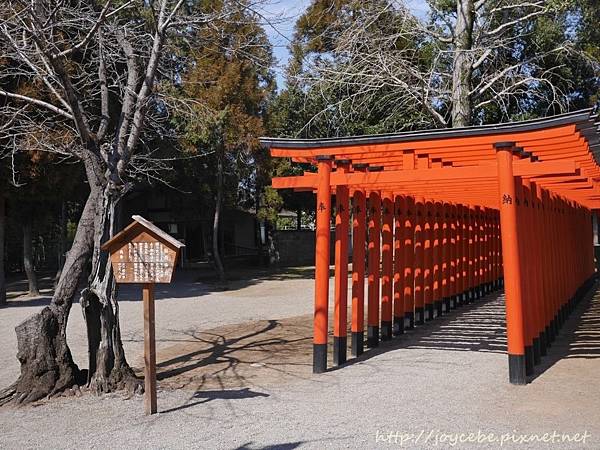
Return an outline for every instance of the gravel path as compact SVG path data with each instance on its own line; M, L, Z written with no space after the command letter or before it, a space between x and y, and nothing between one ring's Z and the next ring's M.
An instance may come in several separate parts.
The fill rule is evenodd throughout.
M579 306L544 360L543 372L528 386L511 386L507 381L502 296L489 298L454 312L366 355L354 364L317 376L310 374L308 360L306 376L280 385L262 385L259 377L247 386L233 389L167 390L158 392L159 415L144 417L141 397L126 399L120 395L59 398L32 407L0 410L0 448L204 448L208 449L379 448L552 448L599 449L600 441L600 296ZM190 329L204 329L250 321L287 318L312 312L312 279L273 276L239 283L233 291L210 293L206 286L183 279L165 291L160 291L157 303L157 345L170 347ZM0 350L2 384L8 384L18 374L13 327L40 306L32 300L0 310L0 336L5 344ZM550 440L554 431L576 439L575 433L589 433L584 442L558 443L556 435L554 443L465 443L452 444L455 433L474 433L473 438L518 434L547 433ZM141 305L139 301L121 301L121 312L125 344L131 360L141 353ZM75 304L68 335L78 364L85 360L85 341L82 320ZM123 299L136 297L135 290L120 292Z

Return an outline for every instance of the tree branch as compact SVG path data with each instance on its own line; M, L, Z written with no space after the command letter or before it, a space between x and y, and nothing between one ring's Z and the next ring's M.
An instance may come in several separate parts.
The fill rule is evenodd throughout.
M493 49L487 48L484 52L472 65L472 69L474 70L478 68L487 58L490 55Z
M101 114L101 120L97 131L96 136L98 142L102 141L108 128L109 120L109 95L107 78L102 35L100 30L98 35L99 39L99 58L98 75L100 86Z
M183 4L185 0L179 0L177 4L176 4L163 24L159 25L159 29L162 34L169 26L175 14Z
M69 104L66 101L59 93L49 80L47 76L42 73L42 72L20 48L8 31L4 25L2 28L2 32L8 40L19 58L21 58L35 73L39 76L50 91L56 98L65 108L67 110L71 112ZM49 68L46 65L47 72Z
M24 101L34 105L40 106L51 111L68 119L73 120L73 115L66 111L56 106L44 101L23 95L7 92L3 90L0 90L0 95L6 97Z
M108 0L101 12L98 18L84 39L75 45L57 54L53 55L52 54L53 58L58 58L66 56L79 49L83 47L90 41L93 36L98 30L105 18L108 10L113 0Z
M151 93L159 61L164 38L164 19L166 8L167 0L162 0L159 16L159 26L155 34L152 48L143 83L137 95L135 111L129 136L126 147L123 151L122 158L119 162L118 172L120 177L123 176L135 147L137 145L142 128L145 115L146 102L149 95Z
M498 34L504 30L517 24L528 20L534 17L542 15L548 13L548 8L544 8L543 10L535 11L512 21L503 23L494 29L493 30L484 32L485 35L489 37L494 36Z
M122 154L125 150L127 138L130 122L135 110L135 102L136 90L139 78L138 69L138 65L133 47L124 34L120 30L116 30L116 37L126 57L127 73L127 80L124 92L124 95L119 122L119 128L115 138L117 145L113 149L115 159L117 154Z

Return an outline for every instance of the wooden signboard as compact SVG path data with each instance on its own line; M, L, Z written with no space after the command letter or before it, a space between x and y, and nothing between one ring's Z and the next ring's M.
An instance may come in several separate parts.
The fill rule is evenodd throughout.
M144 353L145 367L144 371L145 385L144 409L146 414L153 414L157 411L156 388L155 316L154 297L154 283L171 283L176 262L183 244L142 217L134 215L131 224L104 244L101 249L109 252L114 275L117 283L142 283L143 291L144 319Z

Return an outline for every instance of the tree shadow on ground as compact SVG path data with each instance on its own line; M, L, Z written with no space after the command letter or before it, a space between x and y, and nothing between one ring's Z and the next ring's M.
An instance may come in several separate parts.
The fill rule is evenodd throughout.
M213 400L238 400L261 397L266 397L270 395L247 386L253 384L246 377L249 368L256 366L258 370L267 364L271 370L275 364L272 360L281 356L281 352L293 352L294 345L303 344L301 341L307 340L306 347L310 347L310 337L298 339L288 339L280 338L273 334L286 326L276 320L255 322L251 325L242 324L223 328L224 333L191 331L187 334L194 340L187 342L187 348L198 348L198 350L188 352L160 361L157 365L157 377L162 387L180 383L180 387L194 387L194 393L184 404L161 412L172 412L197 406ZM232 385L242 386L236 388ZM285 364L284 360L279 363Z
M52 297L50 296L38 296L34 297L24 297L8 299L5 305L0 306L0 308L28 307L33 307L46 306L50 304Z
M312 344L310 321L309 316L296 318L279 320L259 321L233 325L229 325L206 331L190 330L185 332L189 339L159 352L159 357L157 377L163 386L182 387L198 386L228 388L248 386L254 380L261 381L285 378L305 378L309 376L309 361Z
M269 320L267 325L258 330L235 337L227 337L221 334L208 333L206 332L201 335L194 332L185 333L198 342L206 344L208 347L164 361L157 364L158 371L156 379L161 380L179 375L189 371L213 364L218 363L226 362L227 366L218 372L234 369L240 362L238 358L231 356L231 353L246 349L259 348L275 344L286 344L283 340L263 339L251 341L245 344L237 345L242 341L252 339L273 329L278 326L277 320ZM160 370L173 365L179 365L178 367L167 370Z
M274 444L264 446L258 445L254 446L252 441L245 443L240 446L235 448L234 450L291 450L310 443L315 444L314 446L326 447L328 448L333 446L342 447L347 447L347 445L340 445L340 439L356 438L354 435L345 435L343 436L339 435L325 438L315 439Z
M215 390L205 391L198 390L192 395L188 401L182 405L162 411L160 413L165 413L177 411L203 404L217 399L230 400L236 400L260 397L269 397L269 395L261 392L253 391L249 388L243 388L241 389ZM197 401L193 401L196 399L201 399Z
M7 292L7 300L6 304L0 306L0 308L15 307L31 307L44 306L49 304L53 293L54 277L55 274L45 273L39 273L37 275L40 294L36 296L28 296L28 290L29 286L25 274L12 274L8 277L6 286Z
M234 450L290 450L295 449L305 443L302 441L295 442L286 443L263 446L252 446L252 442L245 443Z

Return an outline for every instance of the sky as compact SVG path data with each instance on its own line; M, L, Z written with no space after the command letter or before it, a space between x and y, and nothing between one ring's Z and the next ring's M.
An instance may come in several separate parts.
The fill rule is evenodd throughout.
M287 47L292 38L294 29L295 22L308 6L312 0L268 0L261 11L267 22L264 25L269 39L273 46L273 51L277 60L277 64L275 70L278 88L281 89L285 83L283 77L284 70L290 55ZM428 10L427 5L425 0L406 0L406 2L411 8L414 13L419 16L425 16Z

